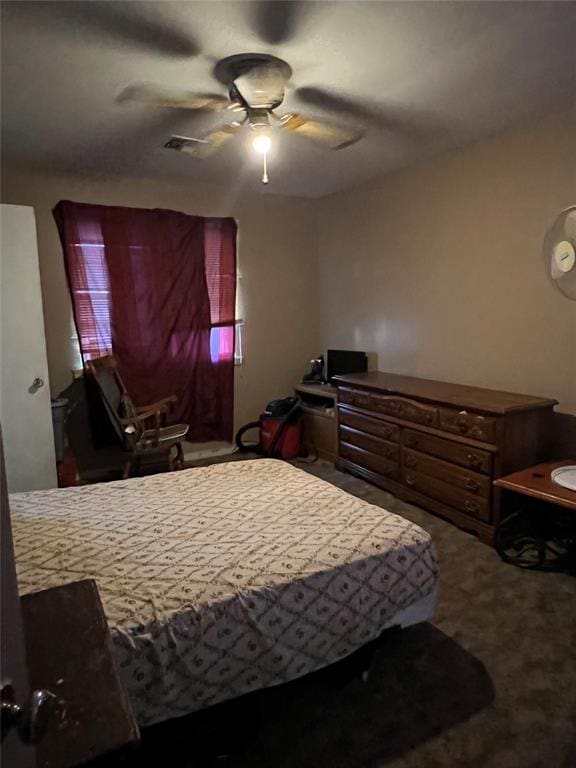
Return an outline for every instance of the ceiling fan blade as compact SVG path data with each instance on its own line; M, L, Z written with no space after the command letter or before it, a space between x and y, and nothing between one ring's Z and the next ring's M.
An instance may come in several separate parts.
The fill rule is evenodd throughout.
M299 135L325 145L334 150L343 149L357 142L364 134L359 130L339 125L328 121L312 119L308 119L298 114L290 114L283 116L280 120L281 126Z
M324 90L324 89L311 86L298 87L295 93L299 100L307 104L324 109L342 114L354 118L373 123L381 117L376 110L364 104L356 102L342 95Z
M218 94L206 94L184 91L176 91L146 83L130 85L121 91L116 100L120 103L131 102L143 103L158 107L166 107L178 109L221 111L233 106L228 98Z
M82 9L81 13L86 16L86 25L91 24L95 29L149 51L158 51L166 55L189 57L199 55L200 47L191 35L159 18L151 7L141 3L123 2L97 2L95 3L81 3ZM65 5L76 5L74 2Z
M364 102L357 102L343 95L327 91L314 86L297 88L295 94L303 102L312 106L340 114L366 125L372 126L378 130L393 132L409 140L418 141L424 138L429 138L446 130L445 126L441 125L437 117L423 112L416 112L412 109L396 104L389 103L384 108Z
M307 10L307 2L302 2L298 0L260 0L254 4L254 15L253 24L260 38L267 43L273 45L289 41L294 38L303 15Z
M242 127L242 123L234 123L220 126L208 133L200 140L196 140L188 141L185 145L180 147L180 150L187 153L198 159L205 159L218 151L231 139L235 136Z
M45 26L67 30L74 34L81 33L83 37L105 46L110 44L114 46L121 45L149 53L159 53L164 56L179 57L194 57L200 53L200 46L190 33L161 17L161 12L151 3L134 2L118 0L111 1L91 0L91 2L31 2L6 4L14 7L7 10L40 20Z

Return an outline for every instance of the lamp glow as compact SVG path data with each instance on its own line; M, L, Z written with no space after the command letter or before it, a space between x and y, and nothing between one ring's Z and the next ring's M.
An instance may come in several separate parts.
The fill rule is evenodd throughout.
M260 154L265 155L267 154L271 147L271 140L268 135L263 134L257 136L253 139L252 144L254 150Z

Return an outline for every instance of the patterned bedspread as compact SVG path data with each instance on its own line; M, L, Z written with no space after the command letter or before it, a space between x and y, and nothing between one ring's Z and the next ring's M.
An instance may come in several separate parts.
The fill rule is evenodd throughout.
M394 614L432 592L436 581L436 557L430 538L420 527L359 499L291 465L273 459L236 462L92 486L13 494L11 504L19 587L25 593L85 578L96 579L109 624L118 662L140 723L144 725L181 715L256 689L290 680L338 660L375 637Z

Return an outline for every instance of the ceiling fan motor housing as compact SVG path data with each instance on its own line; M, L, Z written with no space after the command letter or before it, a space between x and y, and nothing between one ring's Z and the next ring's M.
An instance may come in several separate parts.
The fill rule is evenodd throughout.
M283 101L286 82L290 79L292 71L288 64L282 60L270 55L249 53L232 56L218 62L214 70L216 78L230 87L230 99L246 107L257 109L271 110L279 106Z

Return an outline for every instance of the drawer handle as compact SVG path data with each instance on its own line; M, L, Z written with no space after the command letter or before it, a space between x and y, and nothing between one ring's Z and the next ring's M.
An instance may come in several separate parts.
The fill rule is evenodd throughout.
M478 492L480 489L480 484L476 481L471 478L467 480L466 485L467 489L471 491L472 492Z
M480 467L482 462L481 458L476 454L470 452L467 456L468 463L473 467Z
M425 417L427 422L430 423L432 422L433 418L433 414L429 412L428 412Z
M416 483L416 479L413 475L407 474L405 478L406 484L409 486L414 486Z
M459 429L462 433L467 431L469 427L468 422L466 417L459 417L457 420L457 425Z
M464 504L465 509L467 512L474 513L478 513L479 509L479 504L476 502L468 500L466 500Z
M417 465L417 460L414 456L410 455L408 455L405 459L405 463L407 467L415 468Z

